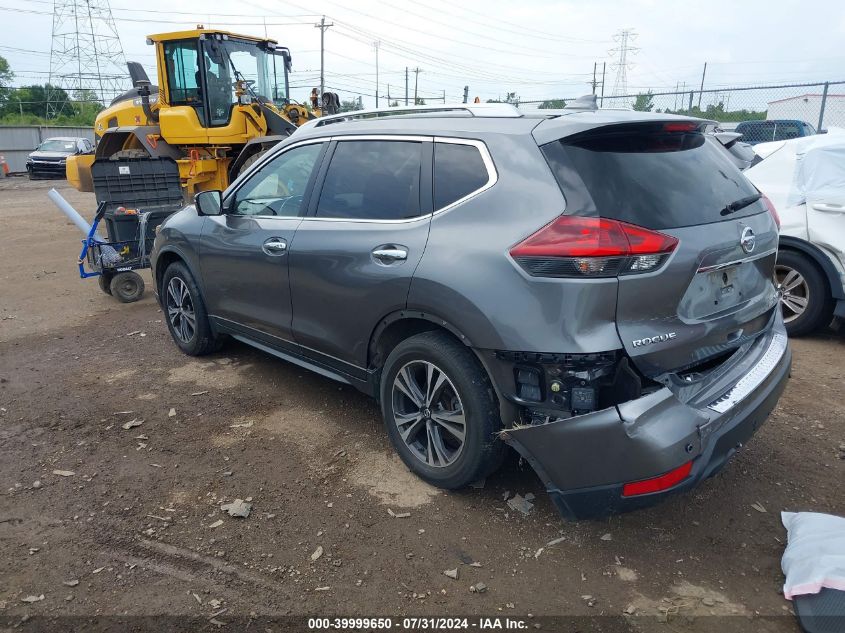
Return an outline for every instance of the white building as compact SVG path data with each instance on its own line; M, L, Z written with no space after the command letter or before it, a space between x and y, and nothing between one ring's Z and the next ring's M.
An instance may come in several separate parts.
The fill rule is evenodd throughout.
M795 119L804 121L814 126L818 124L822 101L822 94L807 94L768 102L767 119ZM826 101L823 124L823 128L836 127L845 127L845 94L834 94L828 93Z

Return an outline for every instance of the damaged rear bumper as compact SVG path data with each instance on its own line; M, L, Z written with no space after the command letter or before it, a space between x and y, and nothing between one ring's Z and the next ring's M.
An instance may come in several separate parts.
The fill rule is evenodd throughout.
M758 342L718 385L711 385L700 394L683 402L667 387L635 400L599 411L545 424L508 429L502 435L535 469L562 515L570 519L580 519L627 511L651 505L668 495L690 489L700 481L716 473L755 432L774 408L788 380L792 356L782 324L778 318L774 328ZM685 475L679 483L658 492L625 496L623 492L626 483L642 482L683 468Z

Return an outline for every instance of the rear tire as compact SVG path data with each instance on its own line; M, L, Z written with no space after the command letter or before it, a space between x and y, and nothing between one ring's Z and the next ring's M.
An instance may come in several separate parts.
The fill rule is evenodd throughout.
M789 250L783 250L778 253L774 282L779 294L781 306L787 332L791 336L802 336L829 325L833 316L833 302L827 282L822 272L814 262L802 254Z
M104 293L110 296L112 295L111 287L110 286L112 279L112 275L103 273L98 276L98 282L100 290Z
M380 391L383 418L390 441L407 467L424 480L440 488L458 489L490 474L501 465L507 448L497 436L501 423L497 398L489 378L477 359L468 348L442 332L425 332L409 338L399 344L389 355L382 371Z
M174 262L164 271L160 292L168 329L174 341L183 353L192 356L203 356L219 350L222 345L222 339L213 333L200 292L193 277L184 264L180 262Z
M143 295L145 288L144 281L140 275L132 271L118 273L111 278L110 285L110 294L123 303L131 303L139 300Z

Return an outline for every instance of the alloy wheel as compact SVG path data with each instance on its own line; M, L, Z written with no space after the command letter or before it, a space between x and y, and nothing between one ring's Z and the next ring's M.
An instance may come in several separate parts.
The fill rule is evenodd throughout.
M192 300L186 283L180 277L174 277L168 282L167 293L167 314L173 332L181 342L187 344L193 339L196 329L196 316Z
M393 416L400 436L407 447L415 457L428 466L441 468L453 464L463 451L466 437L466 420L463 405L454 384L440 368L428 361L412 361L401 367L394 380L392 391Z
M779 264L775 268L775 285L782 308L785 323L790 323L803 315L809 305L810 295L809 287L803 275L793 268Z

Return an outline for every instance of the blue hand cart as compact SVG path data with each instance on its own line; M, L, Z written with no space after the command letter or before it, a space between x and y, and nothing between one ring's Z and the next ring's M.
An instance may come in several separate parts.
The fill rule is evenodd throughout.
M102 291L125 303L137 301L143 296L145 285L142 277L135 270L150 268L149 254L153 240L147 236L147 226L151 212L128 212L129 215L138 215L138 235L136 239L117 241L104 241L98 234L99 225L105 215L108 205L104 202L99 204L91 229L84 240L78 263L80 276L84 278L97 277ZM127 213L121 206L117 211Z
M116 160L96 160L91 167L93 188L99 202L94 220L86 237L78 260L79 272L82 278L97 277L102 291L125 303L138 301L144 294L144 280L137 271L150 267L150 256L157 228L169 215L182 208L184 202L178 167L175 161L169 158L128 158ZM101 222L105 223L108 240L97 233Z

